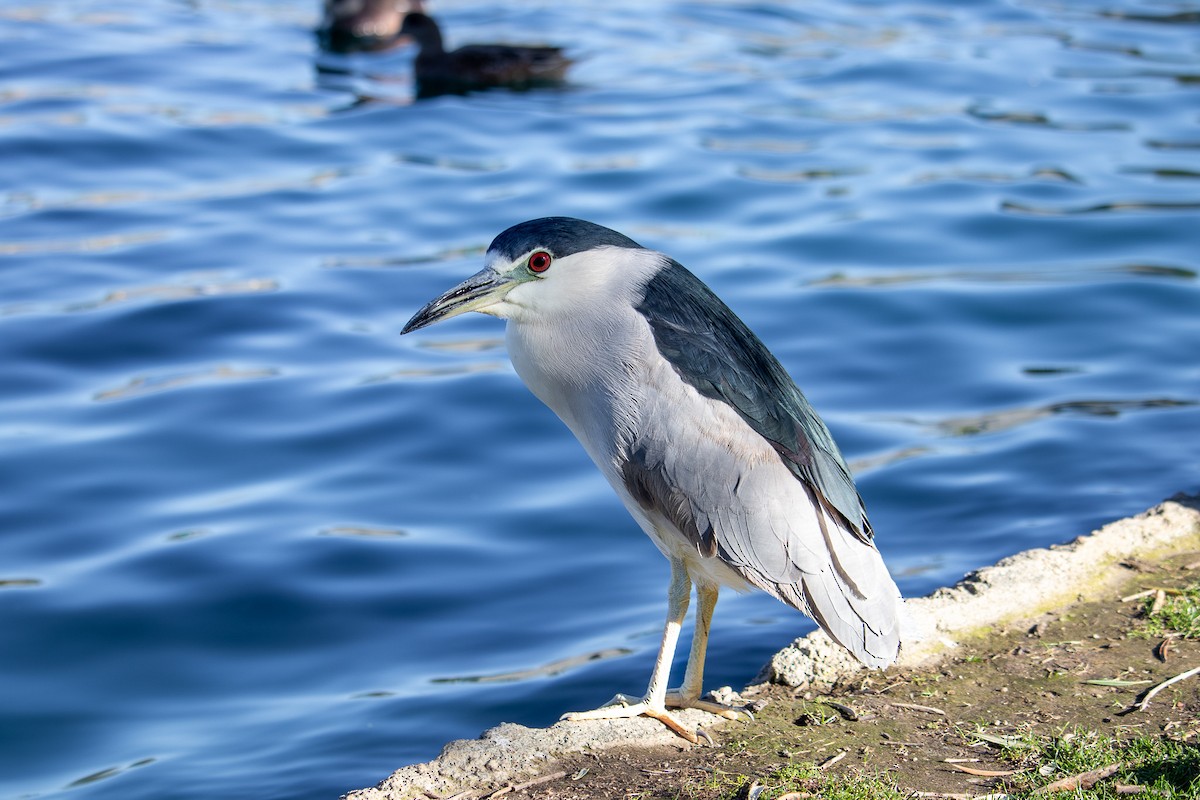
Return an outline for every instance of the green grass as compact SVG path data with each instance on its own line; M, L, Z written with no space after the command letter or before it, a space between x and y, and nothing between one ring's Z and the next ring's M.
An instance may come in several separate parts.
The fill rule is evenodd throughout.
M1067 729L1057 736L1040 736L1032 733L1001 735L989 733L981 727L978 732L961 731L968 741L984 741L1002 750L1003 758L1019 773L991 786L974 788L967 794L1003 794L1012 800L1125 800L1132 797L1148 800L1200 800L1200 744L1151 735L1117 738L1082 728ZM733 772L714 772L707 781L695 787L701 790L699 796L724 800L770 800L794 792L823 800L907 800L912 796L885 775L822 772L814 763L791 762L756 778ZM1032 792L1055 781L1119 763L1123 766L1113 775L1090 788L1037 796ZM1134 795L1118 793L1118 786L1144 787Z
M1052 738L1028 734L1015 737L1004 737L1003 757L1023 772L1007 779L1013 798L1028 798L1033 790L1064 778L1119 763L1123 765L1115 775L1100 782L1090 790L1077 790L1047 796L1111 800L1128 796L1117 793L1117 785L1147 787L1136 796L1160 800L1197 800L1200 796L1200 745L1149 735L1119 739L1077 727Z
M723 781L716 779L709 787L723 800L744 800L750 796L761 800L769 800L794 792L802 793L821 800L906 800L911 795L882 777L840 774L832 775L823 772L812 763L788 763L757 781L743 775L726 774Z
M1149 637L1163 637L1174 634L1187 639L1200 639L1200 583L1194 583L1184 588L1180 594L1169 594L1159 611L1151 613L1154 600L1153 595L1147 599L1144 609L1146 620L1142 633Z

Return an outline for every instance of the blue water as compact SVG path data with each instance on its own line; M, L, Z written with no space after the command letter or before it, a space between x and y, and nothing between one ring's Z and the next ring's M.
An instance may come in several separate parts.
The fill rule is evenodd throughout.
M0 798L331 798L504 720L536 725L646 685L664 610L666 564L633 524L566 429L525 391L503 354L501 323L475 315L400 339L398 330L418 306L478 268L481 249L508 224L549 213L589 217L673 255L708 281L775 351L825 417L855 467L884 553L906 594L920 595L1011 552L1066 540L1200 483L1200 5L1150 0L923 2L496 4L433 0L451 39L564 43L579 60L567 89L411 101L410 51L335 57L315 51L316 0L0 0ZM767 596L726 596L717 610L709 683L745 684L774 651L811 625ZM612 656L532 675L516 673L599 652Z

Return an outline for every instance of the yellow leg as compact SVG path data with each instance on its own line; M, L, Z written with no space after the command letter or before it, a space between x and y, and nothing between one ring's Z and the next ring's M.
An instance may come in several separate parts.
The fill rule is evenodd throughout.
M730 719L737 719L741 713L753 720L753 715L746 709L730 707L723 704L699 699L703 691L703 677L707 646L712 617L720 590L716 585L696 584L697 602L695 625L689 657L683 683L679 689L668 692L665 704L670 708L697 708Z
M717 586L697 586L698 605L695 630L682 689L668 691L669 674L677 644L680 628L688 610L691 588L691 580L684 562L671 560L671 578L668 595L668 614L658 654L646 695L639 701L620 694L603 707L589 711L567 713L561 719L572 721L648 716L657 719L689 742L698 743L701 737L711 740L706 734L689 731L668 712L667 708L698 708L733 720L741 713L750 714L746 711L699 699L702 689L704 662L711 619L718 595Z
M630 699L620 694L603 707L589 711L567 713L561 719L572 721L595 719L627 718L637 716L649 716L659 720L681 736L696 744L701 739L697 734L688 730L666 711L667 684L682 622L686 615L690 599L691 583L686 567L682 561L672 560L668 599L668 613L658 654L646 694L642 700L630 703Z

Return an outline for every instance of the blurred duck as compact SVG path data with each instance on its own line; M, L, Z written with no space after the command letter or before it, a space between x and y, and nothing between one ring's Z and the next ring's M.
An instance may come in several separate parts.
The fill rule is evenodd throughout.
M571 62L559 47L492 44L469 44L448 52L444 48L441 32L436 22L424 13L410 12L405 17L399 34L413 38L419 49L414 68L419 97L430 97L443 94L461 94L469 91L494 87L525 88L550 85L561 82Z
M400 35L401 24L409 13L424 11L422 0L324 0L324 17L317 33L323 48L336 52L373 51L391 48L404 42Z

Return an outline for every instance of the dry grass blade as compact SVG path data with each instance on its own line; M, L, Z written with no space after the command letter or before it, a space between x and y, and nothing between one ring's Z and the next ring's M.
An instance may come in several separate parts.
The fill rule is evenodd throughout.
M892 703L894 708L903 709L907 709L913 711L923 711L927 714L935 714L945 717L947 712L940 709L936 709L931 705L918 705L915 703Z
M919 791L913 791L910 796L927 800L1006 800L1012 796L1005 793L994 793L983 795L976 795L961 793L950 793Z
M1158 593L1175 596L1185 594L1184 590L1167 587L1153 587L1131 595L1121 598L1121 602L1128 602L1154 595L1157 597Z
M994 735L979 731L970 734L977 738L1004 748L1023 749L1030 749L1034 747L1032 743L1016 737Z
M1155 593L1153 602L1148 612L1148 616L1153 616L1159 613L1165 604L1166 600L1166 592L1162 589L1158 589Z
M1130 710L1144 711L1153 697L1162 690L1171 685L1178 682L1200 673L1200 667L1196 667L1185 672L1175 676L1160 683L1149 689L1141 699Z
M1060 779L1037 789L1032 792L1033 796L1064 791L1076 791L1082 789L1090 789L1101 780L1112 776L1124 765L1121 761L1102 768L1081 773Z
M967 767L957 763L950 763L950 766L962 772L976 776L985 777L1004 777L1018 774L1024 770L987 770Z
M564 771L560 771L543 776L518 784L511 784L499 789L486 797L490 798L499 798L509 793L523 790L527 788L558 779L566 777L567 773Z
M1084 684L1111 687L1128 687L1149 684L1153 681L1143 680L1132 681L1116 679L1090 679L1083 681Z

